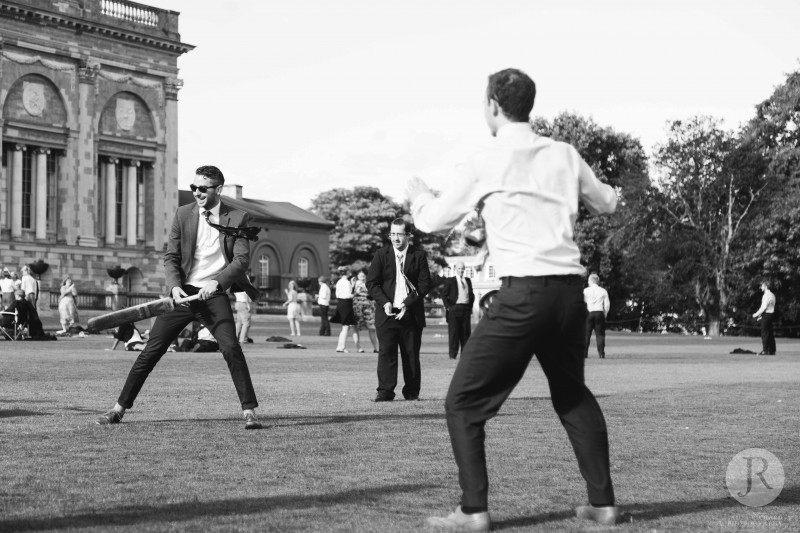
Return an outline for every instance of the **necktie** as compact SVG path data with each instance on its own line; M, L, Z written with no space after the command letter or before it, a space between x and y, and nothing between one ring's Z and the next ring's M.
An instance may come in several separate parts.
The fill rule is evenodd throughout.
M210 220L211 211L207 210L202 212L207 223L213 228L218 230L219 232L229 236L244 238L251 241L257 241L261 228L257 227L234 227L226 226L214 223Z

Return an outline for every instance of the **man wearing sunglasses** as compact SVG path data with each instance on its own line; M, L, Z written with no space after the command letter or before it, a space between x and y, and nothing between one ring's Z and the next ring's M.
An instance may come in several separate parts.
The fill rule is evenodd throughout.
M255 301L260 293L250 282L246 274L249 264L250 247L248 239L255 229L246 227L250 218L248 214L225 205L219 200L225 176L215 166L203 166L197 169L194 183L190 186L196 203L179 207L174 218L164 259L166 280L171 296L176 299L199 294L199 300L176 306L174 310L156 319L145 347L131 369L116 405L98 418L97 423L102 425L119 424L126 410L131 408L149 374L180 333L187 325L196 320L208 328L218 343L232 377L242 407L246 430L262 428L253 411L258 404L247 364L236 334L231 306L226 291L245 292Z

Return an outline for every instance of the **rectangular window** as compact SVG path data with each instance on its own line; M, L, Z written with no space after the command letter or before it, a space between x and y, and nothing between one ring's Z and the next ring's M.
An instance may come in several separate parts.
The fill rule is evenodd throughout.
M124 236L125 206L124 202L126 186L125 185L124 175L125 167L118 163L115 166L116 175L115 178L116 184L115 211L116 215L115 226L115 236Z
M490 280L494 280L496 277L495 269L494 265L489 265L488 270L488 276Z
M298 264L298 278L308 278L308 260L305 258L300 258Z
M32 210L33 188L32 155L32 150L26 150L23 152L22 179L22 222L21 224L23 229L32 229Z
M47 188L46 211L47 221L46 225L47 231L53 232L57 231L57 196L58 174L58 155L52 151L47 156L47 163L46 176Z
M259 288L269 288L269 257L265 255L262 255L259 260Z

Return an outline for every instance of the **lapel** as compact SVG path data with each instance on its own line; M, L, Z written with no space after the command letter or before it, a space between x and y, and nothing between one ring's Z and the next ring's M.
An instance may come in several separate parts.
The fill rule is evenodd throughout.
M195 203L189 214L188 227L187 226L188 234L188 252L187 257L193 258L194 256L196 246L199 218L199 208L196 203Z

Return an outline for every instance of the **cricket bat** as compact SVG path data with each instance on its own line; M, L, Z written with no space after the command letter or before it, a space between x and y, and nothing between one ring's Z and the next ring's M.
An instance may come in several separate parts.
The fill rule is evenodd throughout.
M104 330L113 328L126 323L131 323L168 313L174 309L176 305L193 301L200 299L198 294L184 298L173 299L172 297L167 297L91 318L88 322L88 332L95 333Z

